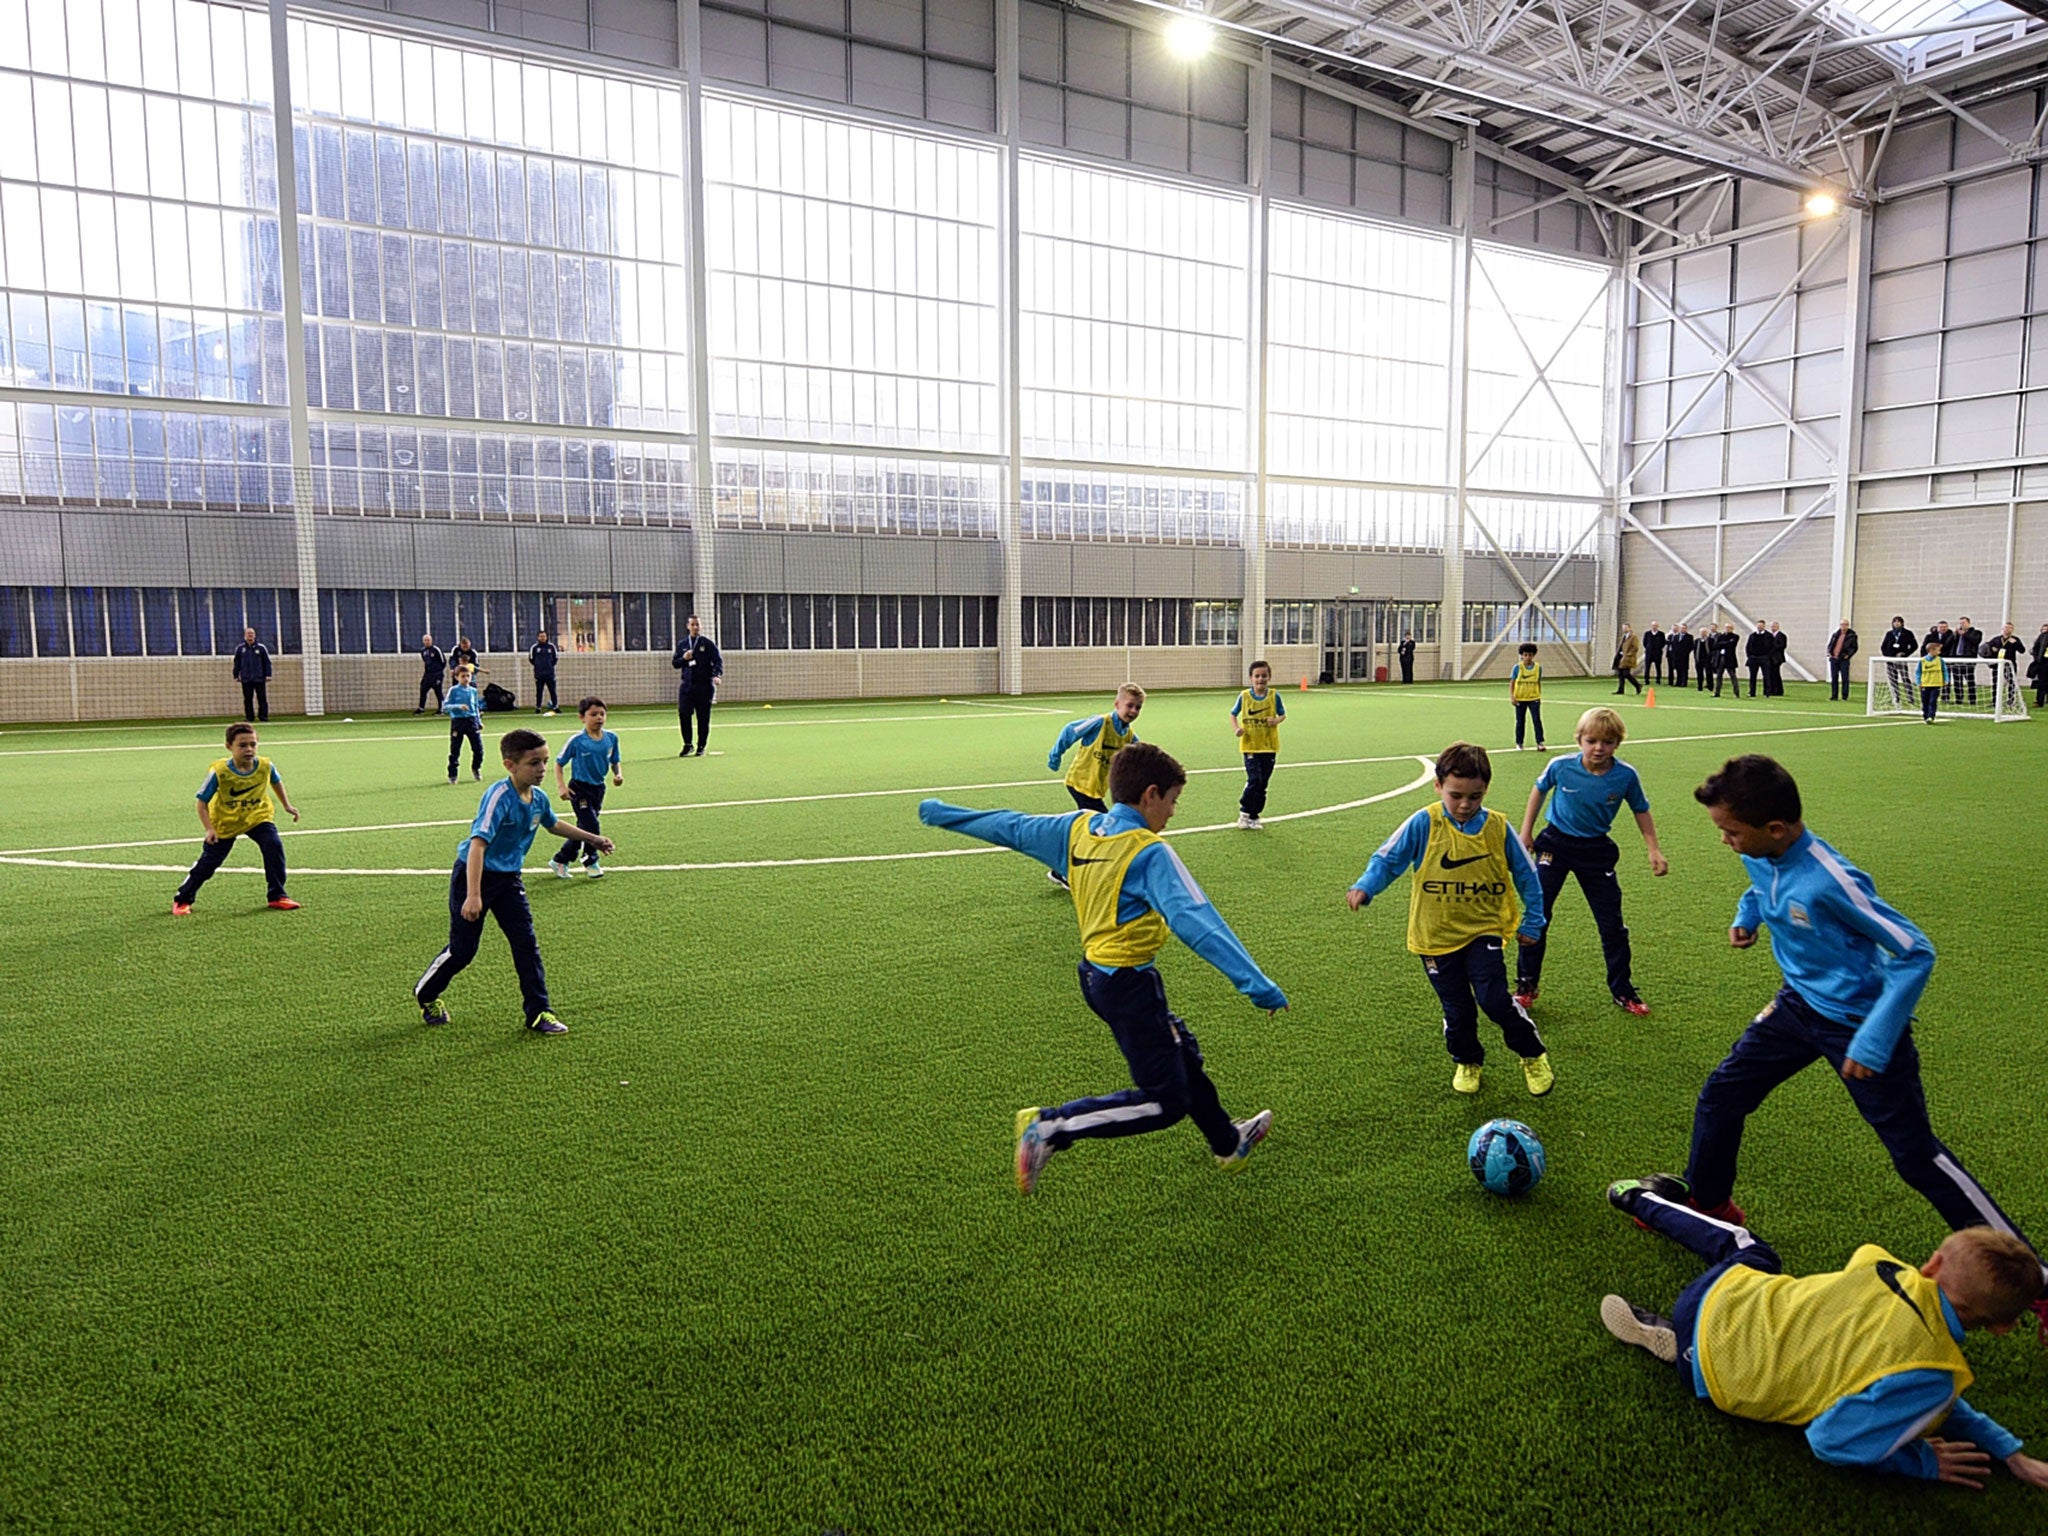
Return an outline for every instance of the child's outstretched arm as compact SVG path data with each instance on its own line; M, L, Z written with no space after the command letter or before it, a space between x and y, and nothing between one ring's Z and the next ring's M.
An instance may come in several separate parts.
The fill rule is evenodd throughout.
M1285 993L1262 972L1235 933L1221 917L1172 848L1160 842L1140 852L1133 860L1125 878L1124 893L1134 893L1162 916L1177 939L1221 972L1243 996L1261 1008L1273 1013L1289 1007Z
M1653 818L1649 810L1644 809L1634 812L1635 820L1643 836L1653 876L1662 877L1668 872L1668 862L1662 853L1656 834Z
M1048 769L1056 772L1064 755L1075 744L1092 744L1104 723L1104 717L1099 715L1070 722L1061 732L1048 757Z
M1078 811L1046 815L1028 815L1006 810L980 811L952 805L936 799L926 799L919 804L919 819L923 824L955 832L1016 851L1036 860L1064 879L1068 868L1069 829L1076 816L1086 814Z
M1347 903L1354 911L1366 906L1403 874L1418 866L1427 848L1429 817L1426 809L1417 812L1401 825L1373 855L1365 871L1347 892Z

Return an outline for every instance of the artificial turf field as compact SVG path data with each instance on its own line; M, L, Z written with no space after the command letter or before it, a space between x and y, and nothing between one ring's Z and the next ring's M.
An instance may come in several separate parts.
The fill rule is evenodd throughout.
M1292 692L1265 832L1227 830L1242 782L1221 694L1155 694L1137 727L1194 771L1175 824L1181 855L1293 1006L1269 1019L1176 943L1161 968L1233 1115L1271 1107L1275 1129L1241 1174L1222 1177L1192 1127L1062 1153L1026 1199L1009 1167L1014 1109L1124 1085L1114 1043L1078 997L1073 906L1023 859L920 827L919 796L1051 812L1071 806L1044 756L1060 725L1104 697L719 707L709 758L680 762L670 710L614 710L627 776L605 810L611 879L555 881L536 842L527 882L565 1038L530 1036L497 930L449 994L453 1027L424 1030L408 988L445 940L447 872L479 791L442 782L446 727L406 716L270 722L263 740L306 820L285 828L299 913L269 913L248 845L176 921L168 897L199 845L190 796L220 748L215 723L0 730L0 759L17 787L0 885L0 1276L0 1528L10 1531L1523 1532L2048 1530L2048 1503L1997 1468L1982 1494L1850 1473L1815 1463L1797 1432L1729 1421L1598 1324L1604 1291L1665 1305L1698 1266L1605 1205L1611 1178L1682 1165L1696 1088L1778 981L1766 947L1734 953L1725 934L1744 877L1689 790L1731 752L1769 750L1800 776L1809 820L1929 933L1940 955L1917 1029L1936 1128L2023 1227L2048 1237L2034 889L2048 857L2048 724L1876 722L1797 683L1777 702L1673 691L1623 709L1672 872L1656 882L1626 816L1616 830L1646 1021L1610 1004L1584 899L1566 888L1537 1014L1559 1086L1533 1101L1491 1024L1483 1092L1454 1096L1432 993L1405 945L1405 885L1356 916L1340 899L1381 839L1429 796L1417 759L1462 736L1496 749L1492 806L1516 819L1543 758L1513 751L1504 685ZM1918 1262L1944 1233L1820 1066L1752 1119L1737 1196L1796 1273L1838 1266L1864 1240ZM1973 1402L2024 1436L2048 1436L2048 1358L2026 1323L2010 1338L1972 1335ZM1463 1165L1469 1131L1496 1114L1527 1118L1548 1146L1548 1179L1518 1202L1486 1195ZM1605 684L1548 682L1552 745Z

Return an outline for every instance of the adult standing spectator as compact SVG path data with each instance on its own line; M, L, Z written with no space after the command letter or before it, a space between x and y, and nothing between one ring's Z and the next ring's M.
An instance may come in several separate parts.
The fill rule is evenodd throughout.
M478 667L477 653L469 638L465 635L460 637L454 649L449 656L450 667L470 666L473 670Z
M1773 646L1769 633L1762 621L1758 621L1754 631L1743 644L1743 657L1747 665L1749 684L1749 697L1757 697L1759 680L1765 676ZM1739 681L1736 689L1739 697L1740 692Z
M1398 658L1404 686L1413 683L1414 654L1417 647L1411 632L1404 632L1397 648Z
M267 648L258 641L254 627L245 627L243 641L234 654L233 675L240 684L243 697L243 717L251 721L268 721L267 682L272 674L272 662Z
M1720 659L1720 637L1716 626L1709 622L1697 639L1695 658L1697 673L1697 690L1704 692L1715 685Z
M1787 650L1788 638L1781 630L1777 621L1770 621L1768 628L1770 651L1766 658L1765 691L1767 697L1780 697L1784 696L1783 669Z
M2048 624L2044 622L2030 650L2032 661L2028 674L2035 687L2035 709L2048 708Z
M420 656L423 666L423 672L419 687L417 706L412 713L417 716L423 714L429 691L433 692L436 715L440 713L444 704L443 683L447 665L447 658L434 643L432 634L422 634Z
M1654 620L1642 637L1642 647L1645 679L1653 683L1663 679L1663 666L1667 645L1667 635Z
M699 618L692 613L686 621L687 635L676 645L671 665L679 671L678 708L682 740L681 758L693 755L693 718L696 725L694 755L703 756L708 742L710 712L722 675L722 657L717 646L702 633Z
M1951 683L1950 698L1961 699L1966 688L1968 704L1975 705L1977 696L1977 667L1966 664L1981 655L1984 639L1982 631L1974 626L1968 616L1962 616L1955 632L1955 645L1952 654L1966 663L1950 669Z
M1917 654L1921 646L1901 616L1893 616L1890 627L1882 638L1880 646L1881 655L1887 658L1908 658ZM1901 660L1886 668L1889 702L1894 707L1915 697L1910 664Z
M1851 697L1851 663L1859 647L1858 636L1845 617L1839 622L1837 630L1830 640L1828 650L1830 689L1830 700L1848 701Z
M1714 692L1719 697L1723 680L1739 697L1738 657L1743 645L1742 639L1737 633L1735 624L1730 621L1723 625L1719 640L1719 674L1716 680Z
M1695 643L1685 623L1681 622L1674 627L1667 640L1667 655L1669 663L1669 680L1675 687L1682 688L1686 686Z
M550 639L546 630L538 631L535 643L529 648L528 659L533 671L535 683L535 713L543 713L542 694L547 694L546 712L552 714L559 709L559 700L556 687L557 648Z
M1618 644L1613 663L1617 676L1616 696L1623 694L1627 686L1633 685L1639 694L1642 690L1642 684L1635 675L1641 656L1641 643L1628 624L1622 624Z
M2012 668L1995 667L1992 682L1994 690L2003 690L2003 698L1997 702L2004 708L2017 711L2019 703L2019 671L2016 660L2025 653L2025 643L2018 640L2013 623L2006 623L2002 627L2000 634L1986 641L1982 648L1982 655L1996 661L2013 663Z

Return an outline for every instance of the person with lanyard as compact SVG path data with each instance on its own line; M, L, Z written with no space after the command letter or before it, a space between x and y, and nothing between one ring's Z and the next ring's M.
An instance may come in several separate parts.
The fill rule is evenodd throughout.
M1891 704L1895 707L1909 697L1913 686L1911 659L1920 651L1920 643L1902 617L1895 615L1880 643L1880 654L1894 663L1885 668Z
M416 716L424 713L428 693L432 691L437 714L441 712L444 701L443 684L447 663L445 655L434 643L432 634L422 634L420 656L424 672L420 681L417 706L412 713Z
M704 756L708 741L710 714L723 674L722 656L716 644L703 634L699 616L691 613L686 620L687 633L674 649L671 666L679 672L678 709L682 741L679 757ZM693 752L693 720L696 727Z
M243 631L243 642L234 654L233 675L241 685L245 718L261 723L268 720L267 683L273 671L270 653L257 639L257 632L252 626Z

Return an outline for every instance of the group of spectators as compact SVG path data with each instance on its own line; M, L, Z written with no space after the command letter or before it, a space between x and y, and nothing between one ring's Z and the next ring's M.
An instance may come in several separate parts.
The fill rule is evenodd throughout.
M1989 638L1964 615L1954 627L1942 620L1917 638L1901 616L1894 616L1879 649L1887 659L1937 655L1952 664L1944 668L1943 698L1976 703L1979 671L1973 666L1952 663L1976 659L2014 662L2011 686L2016 697L2022 676L2017 664L2022 655L2030 659L2023 676L2034 685L2034 708L2048 707L2048 624L2043 624L2031 646L2017 636L2014 624L2005 623L1998 634ZM1896 694L1912 691L1911 664L1903 661L1887 669L1889 687Z

